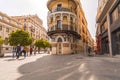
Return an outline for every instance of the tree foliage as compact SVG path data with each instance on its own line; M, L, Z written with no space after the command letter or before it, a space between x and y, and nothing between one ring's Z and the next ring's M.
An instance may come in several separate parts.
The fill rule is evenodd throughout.
M21 46L26 46L30 45L33 41L33 39L28 32L21 30L18 30L11 32L9 38L9 42L11 46L17 46L19 44Z
M51 47L51 44L46 40L42 39L38 39L37 41L36 39L35 45L36 47L41 48L47 48Z
M0 40L0 45L3 44L4 41L1 37Z
M4 55L5 54L1 54L2 49L2 45L4 42L4 41L1 37L0 40L0 57L3 57Z

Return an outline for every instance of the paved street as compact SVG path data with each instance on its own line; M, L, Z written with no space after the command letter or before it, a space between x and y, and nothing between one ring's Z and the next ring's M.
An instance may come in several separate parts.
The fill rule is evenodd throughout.
M39 55L28 57L25 59L21 57L19 60L13 59L11 57L1 58L0 61L0 80L120 80L120 58L101 57L84 57L78 54L72 55L53 55L43 54L39 54Z

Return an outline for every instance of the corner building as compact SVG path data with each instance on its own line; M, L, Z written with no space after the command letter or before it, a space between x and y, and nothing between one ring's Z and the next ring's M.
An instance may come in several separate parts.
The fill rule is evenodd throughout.
M81 29L83 26L83 29L87 29L87 27L86 25L85 27L80 24L80 21L86 24L87 26L87 21L86 20L83 12L82 9L80 2L81 1L73 0L48 0L47 5L47 6L49 10L47 19L48 23L47 22L48 26L48 36L50 37L52 46L52 54L68 54L79 53L83 51L83 44L84 44L81 38ZM87 30L83 30L86 31L87 34ZM80 15L81 14L83 15Z

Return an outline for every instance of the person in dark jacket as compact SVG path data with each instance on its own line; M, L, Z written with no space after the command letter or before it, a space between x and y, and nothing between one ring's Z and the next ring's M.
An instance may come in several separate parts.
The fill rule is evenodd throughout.
M20 55L21 50L21 46L18 45L16 49L16 54L18 60Z

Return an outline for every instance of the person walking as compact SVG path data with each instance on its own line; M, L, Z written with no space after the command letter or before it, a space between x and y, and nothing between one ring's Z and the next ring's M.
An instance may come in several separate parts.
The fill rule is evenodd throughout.
M33 48L31 46L30 49L30 57L32 54Z
M91 51L91 47L89 45L88 50L88 56L90 56Z
M16 54L18 60L21 52L21 46L19 44L16 49Z
M23 51L24 57L25 59L26 57L26 53L27 49L28 48L24 47L22 53Z
M16 55L16 47L13 47L12 52L12 57L13 59Z

